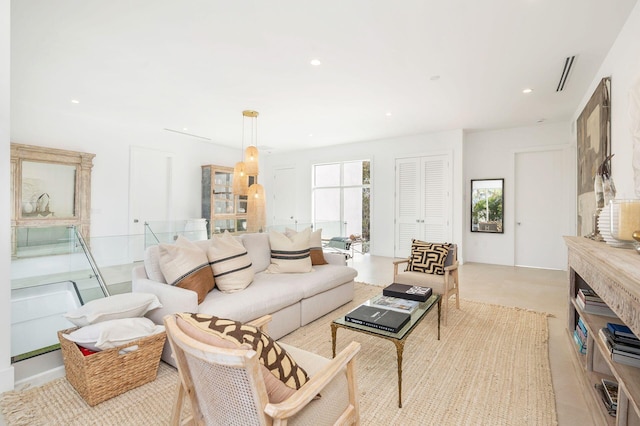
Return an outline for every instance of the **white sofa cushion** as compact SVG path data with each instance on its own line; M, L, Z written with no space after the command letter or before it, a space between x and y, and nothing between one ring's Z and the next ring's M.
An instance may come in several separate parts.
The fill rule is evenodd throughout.
M261 272L267 269L271 262L269 235L266 233L247 233L240 236L241 240L251 259L255 274Z
M322 231L322 227L320 229L310 232L310 237L309 241L310 245L310 256L312 265L323 265L328 263L325 259L322 244L322 239L321 235ZM290 238L299 232L287 227L285 230L285 234Z

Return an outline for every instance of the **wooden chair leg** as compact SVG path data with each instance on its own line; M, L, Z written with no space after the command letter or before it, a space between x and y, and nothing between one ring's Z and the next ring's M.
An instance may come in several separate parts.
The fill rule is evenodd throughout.
M441 296L443 300L442 301L442 323L445 327L447 325L448 303L448 296L446 293Z
M182 410L184 402L185 394L182 382L178 379L178 388L176 394L176 399L175 404L173 408L170 421L170 425L175 426L180 425Z

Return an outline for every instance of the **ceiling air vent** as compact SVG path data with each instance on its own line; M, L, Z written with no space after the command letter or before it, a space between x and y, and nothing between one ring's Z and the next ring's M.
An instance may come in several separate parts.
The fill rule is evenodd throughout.
M559 92L563 90L568 79L571 70L575 59L575 54L574 56L568 57L565 60L564 66L556 91Z

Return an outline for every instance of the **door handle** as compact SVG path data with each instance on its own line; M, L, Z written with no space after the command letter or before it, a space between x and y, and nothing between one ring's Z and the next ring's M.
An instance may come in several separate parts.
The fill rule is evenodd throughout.
M134 219L133 222L135 223L139 223L139 220L138 219Z

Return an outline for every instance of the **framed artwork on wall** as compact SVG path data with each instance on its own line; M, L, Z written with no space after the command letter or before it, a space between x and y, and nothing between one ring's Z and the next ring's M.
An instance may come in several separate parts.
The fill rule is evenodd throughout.
M611 81L610 77L605 77L600 82L577 120L577 194L578 198L577 221L577 236L588 236L594 232L595 215L598 210L594 185L597 170L611 152L610 139L610 125L611 119L610 96Z
M504 211L504 179L500 178L498 179L483 179L471 180L471 232L494 233L504 233L503 223Z

